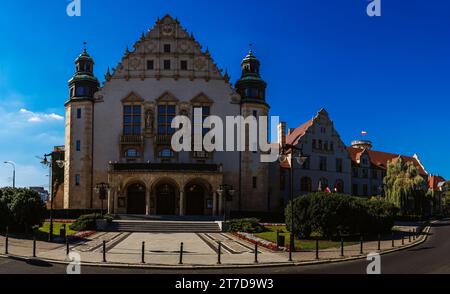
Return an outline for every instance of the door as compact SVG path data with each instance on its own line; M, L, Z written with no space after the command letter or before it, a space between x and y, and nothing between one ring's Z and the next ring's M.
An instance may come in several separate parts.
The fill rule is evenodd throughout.
M203 187L199 185L192 185L187 187L186 196L186 215L204 215L205 201L205 191Z
M140 184L133 184L128 187L127 192L127 214L140 215L145 215L146 213L146 202L145 198L146 190L144 186Z
M174 187L168 184L162 184L156 188L156 198L157 202L156 205L156 211L157 215L175 215L176 207L176 191Z

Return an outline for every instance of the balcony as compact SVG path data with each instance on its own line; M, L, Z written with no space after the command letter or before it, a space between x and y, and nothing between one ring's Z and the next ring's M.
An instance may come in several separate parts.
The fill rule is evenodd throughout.
M120 143L123 145L141 145L141 147L144 143L144 137L140 135L122 135L120 139Z
M166 134L162 135L158 134L156 137L156 144L159 145L171 145L172 135L168 135Z
M213 164L201 164L179 163L110 163L111 171L116 172L199 172L218 173L223 171L221 165Z

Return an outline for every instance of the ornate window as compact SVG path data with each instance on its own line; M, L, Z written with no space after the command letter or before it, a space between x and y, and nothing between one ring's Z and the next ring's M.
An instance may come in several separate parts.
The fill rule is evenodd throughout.
M303 192L311 192L312 190L312 183L311 178L307 177L302 177L301 179L301 183L300 190Z
M123 127L124 127L123 132L124 135L141 135L142 125L142 107L139 105L124 105L123 108L123 116L124 120Z
M158 135L173 135L175 131L176 130L171 127L171 124L176 115L176 107L177 106L173 105L163 104L165 105L159 105L158 108Z

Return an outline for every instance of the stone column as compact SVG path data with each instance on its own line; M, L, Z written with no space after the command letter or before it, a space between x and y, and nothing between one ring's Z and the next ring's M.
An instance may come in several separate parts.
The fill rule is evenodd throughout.
M218 200L219 204L218 215L223 215L224 213L224 205L223 201L224 199L223 194L222 196L219 192L217 197L219 198Z
M179 214L180 216L184 216L185 214L185 204L184 206L185 202L185 195L184 191L180 191L180 198L179 202L180 200L179 207L180 212Z
M218 210L217 203L218 205L217 200L217 193L213 192L212 191L213 204L212 215L217 217L218 213L217 208Z
M151 191L148 187L146 190L146 214L147 216L151 214Z
M108 214L113 214L113 202L114 204L113 197L114 197L113 194L113 188L110 188L108 192L108 197L107 204Z

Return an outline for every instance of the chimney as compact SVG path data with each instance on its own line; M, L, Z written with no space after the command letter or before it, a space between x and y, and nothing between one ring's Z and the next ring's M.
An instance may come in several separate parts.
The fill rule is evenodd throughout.
M278 126L278 143L281 145L279 146L284 146L286 143L286 123L284 122L280 122Z

